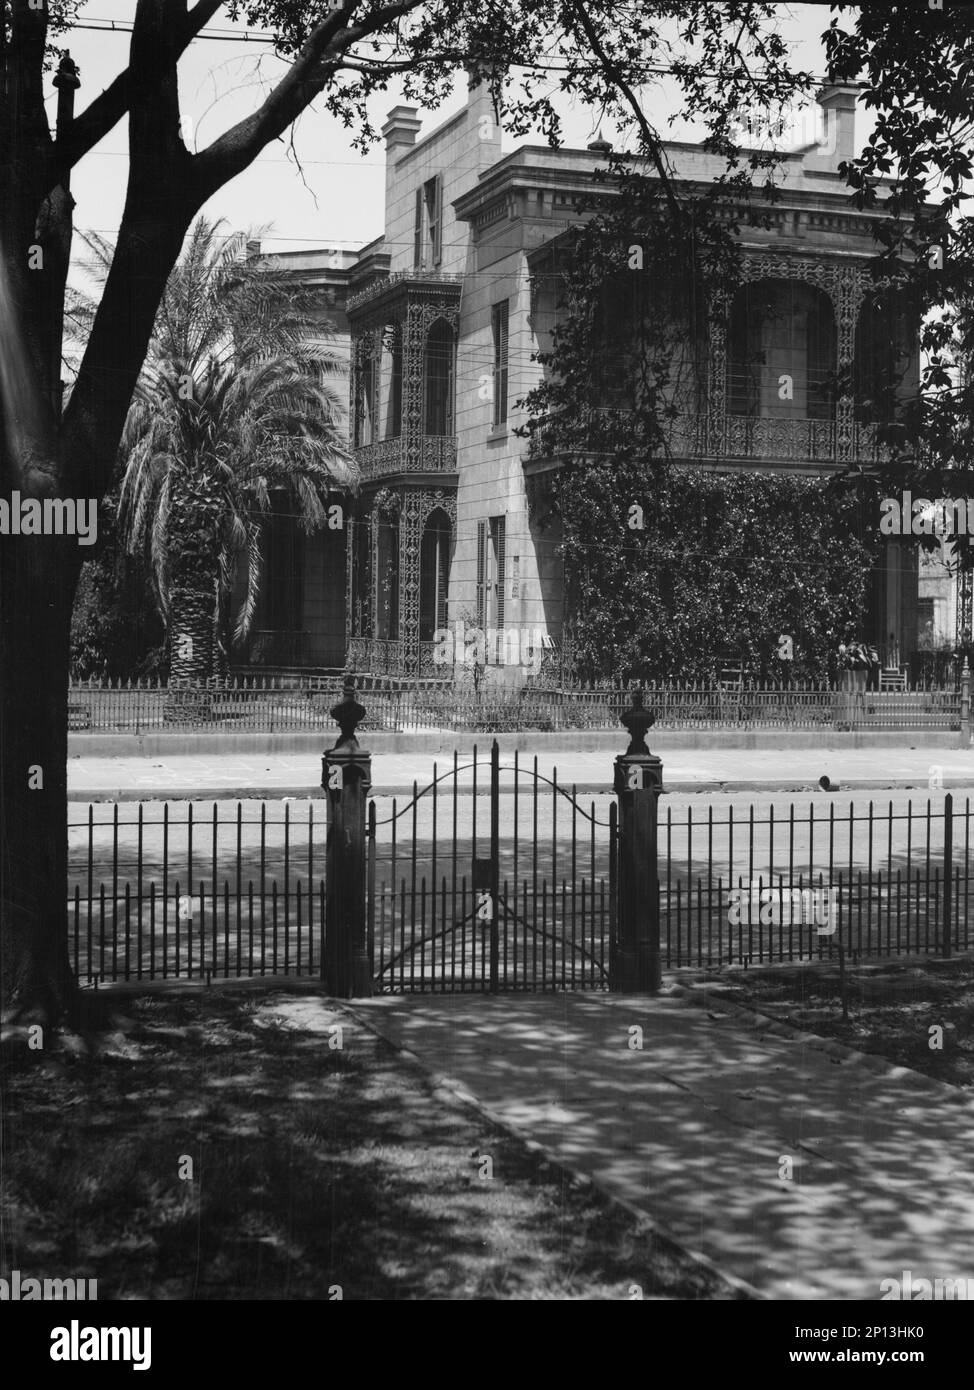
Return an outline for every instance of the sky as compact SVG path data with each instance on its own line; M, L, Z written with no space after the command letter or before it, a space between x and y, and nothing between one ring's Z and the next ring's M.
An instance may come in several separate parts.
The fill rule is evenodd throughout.
M349 132L327 113L312 107L295 123L294 148L303 176L286 140L271 143L250 168L218 192L204 210L209 218L224 218L230 231L265 227L261 240L267 252L316 248L356 250L383 231L384 151L381 140L366 156L351 148ZM228 37L196 40L180 63L180 90L185 139L190 149L201 148L256 107L286 68L268 44L246 38L245 25L233 26L221 11L208 28ZM127 130L122 121L72 172L76 227L114 237L120 221L127 174ZM82 85L75 100L78 112L126 66L130 34L101 27L96 30L77 28L62 40L79 66ZM793 64L821 74L825 61L819 37L829 22L829 8L819 5L779 5L781 30L793 45ZM677 139L696 139L702 133L689 122L666 127L675 89L666 78L648 99L647 107L659 127ZM135 0L89 0L78 17L82 24L132 23ZM567 144L583 147L592 139L599 119L592 111L562 107ZM459 78L452 99L435 112L418 111L423 123L420 137L463 105L467 80ZM387 111L401 99L393 85L373 101L373 124L380 127ZM794 144L817 138L810 119L794 127ZM52 88L48 102L53 127L56 98ZM612 126L604 122L604 134L613 140ZM505 150L525 142L506 139Z

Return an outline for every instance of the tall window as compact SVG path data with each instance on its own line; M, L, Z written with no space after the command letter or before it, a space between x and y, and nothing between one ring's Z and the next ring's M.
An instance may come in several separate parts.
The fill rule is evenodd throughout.
M266 525L266 558L262 592L265 627L281 632L301 629L304 589L304 536L284 494L274 494Z
M450 435L453 430L454 362L454 336L452 328L442 319L438 319L430 329L426 345L424 367L425 392L424 433L434 435Z
M853 384L857 419L864 422L889 421L896 417L898 404L916 371L916 346L920 317L912 295L901 289L893 293L871 295L862 303L856 327Z
M395 323L386 326L383 335L381 363L380 402L384 422L383 439L400 437L402 424L402 324Z
M414 224L414 269L428 269L440 265L442 258L442 176L437 174L416 190Z
M359 348L357 383L357 397L355 415L355 435L354 442L356 446L365 446L375 442L375 365L371 349Z
M492 422L495 427L507 421L508 374L508 336L509 302L505 300L492 306L493 374L493 405Z
M452 528L448 515L438 510L433 513L427 522L422 539L420 574L420 641L432 640L436 629L447 627L447 599L449 583L450 551L452 539Z

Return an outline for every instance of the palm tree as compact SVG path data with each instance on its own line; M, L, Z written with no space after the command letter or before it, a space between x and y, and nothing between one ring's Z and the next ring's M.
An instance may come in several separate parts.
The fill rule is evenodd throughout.
M170 684L204 681L224 670L229 647L246 639L255 614L261 581L263 519L270 511L273 497L283 492L294 505L302 528L309 534L326 524L330 494L356 488L358 476L348 448L343 399L337 386L343 370L305 296L294 290L283 276L242 255L252 233L221 237L221 224L197 219L167 286L120 447L119 527L128 549L148 557L155 600L170 637ZM107 273L112 247L89 234L90 268L99 278ZM233 612L232 596L241 564L247 573L244 595ZM88 310L80 295L72 306L76 322L84 323Z

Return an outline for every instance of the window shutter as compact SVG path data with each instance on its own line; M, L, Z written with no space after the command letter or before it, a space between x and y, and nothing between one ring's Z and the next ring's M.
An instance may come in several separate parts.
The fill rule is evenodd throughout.
M414 269L420 269L423 260L424 200L423 187L416 189L415 200L414 246Z
M442 174L438 174L435 179L434 204L434 220L432 232L432 259L434 266L440 265L442 258L442 223L443 201L443 181Z
M441 530L438 540L437 550L436 597L436 625L440 628L446 628L448 619L447 610L449 553L451 540L450 530L445 527Z
M477 529L476 596L476 616L477 626L482 629L486 626L486 563L487 553L486 522L477 522Z
M502 516L494 520L494 541L496 560L496 598L495 602L496 624L498 631L502 631L504 627L505 611L505 584L506 518Z
M499 425L507 420L508 370L508 334L509 312L508 300L493 306L494 350L494 384L493 425Z

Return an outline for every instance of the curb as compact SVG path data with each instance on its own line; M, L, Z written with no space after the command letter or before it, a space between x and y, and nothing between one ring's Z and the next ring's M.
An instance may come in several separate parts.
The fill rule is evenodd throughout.
M90 789L68 789L68 802L178 801L229 801L324 800L324 792L317 786L311 789L305 784L290 786L178 786L164 784L149 786ZM663 791L670 794L761 792L772 794L815 794L824 798L859 791L930 791L922 783L905 778L856 778L845 780L832 792L824 792L817 781L779 780L749 779L667 780ZM383 783L381 788L373 786L370 798L413 796L412 781ZM613 795L611 781L564 783L565 790L572 786L577 795ZM938 791L970 790L974 784L973 776L968 780L945 777ZM477 790L479 795L489 796L489 781ZM470 789L461 788L462 795Z
M830 728L821 731L765 729L739 730L728 728L706 730L653 728L653 748L719 752L726 749L785 751L798 749L844 754L850 750L910 749L936 749L961 753L974 751L956 729L877 729L843 733ZM68 732L68 757L155 757L238 753L248 755L299 753L319 757L335 743L336 729L330 723L318 729L255 733L189 730L171 733L102 733ZM502 752L544 753L570 748L579 752L621 753L625 745L626 733L610 729L539 731L488 731L450 730L403 732L361 730L363 747L374 755L428 753L451 756L455 749L465 755L475 746L487 754L495 738Z

